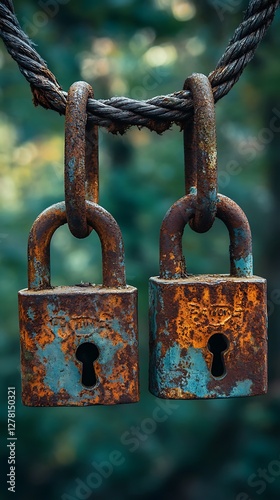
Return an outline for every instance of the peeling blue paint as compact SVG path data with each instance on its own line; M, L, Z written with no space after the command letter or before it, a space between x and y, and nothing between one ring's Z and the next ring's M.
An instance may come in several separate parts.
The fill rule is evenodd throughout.
M58 336L58 331L61 330L65 330L67 333L69 322L70 324L70 319L69 315L67 315L65 311L62 310L56 311L56 307L55 304L50 303L47 307L48 317L53 320L52 322L48 322L47 325L49 329L53 332L55 336ZM64 325L63 326L61 322L63 320ZM57 320L57 324L55 324L55 320Z
M34 279L30 284L30 288L33 289L39 289L42 284L42 280L49 277L50 273L50 269L46 266L43 266L40 260L39 260L34 257L34 268L35 272Z
M240 227L233 228L234 240L236 245L238 246L244 242L244 239L248 238L246 232L242 226Z
M207 199L210 199L210 201L217 202L218 198L217 197L217 190L215 189L211 189L213 190L209 190L207 194Z
M201 349L190 347L187 352L185 360L186 363L189 367L189 376L185 378L183 385L184 392L189 392L196 395L196 397L201 398L207 397L214 394L214 391L209 391L208 387L211 377Z
M66 361L60 345L61 339L57 338L51 343L46 345L45 348L38 348L38 356L42 363L46 368L46 374L44 378L44 383L56 394L62 389L66 390L72 398L77 398L82 387L81 384L81 373L73 360Z
M107 320L106 324L95 321L92 317L92 322L86 323L90 318L70 317L63 309L57 310L59 306L54 303L50 303L47 307L48 316L54 320L48 323L48 327L54 334L54 340L43 348L38 345L38 356L41 362L46 368L46 374L43 382L49 387L52 392L57 393L64 388L73 400L80 398L80 392L86 388L81 385L82 368L81 364L80 368L75 359L70 359L62 350L63 335L59 335L59 330L65 331L67 335L75 335L74 344L74 352L79 345L85 341L94 343L97 347L99 351L98 364L102 366L102 373L104 377L108 377L112 374L114 367L114 359L117 352L127 345L131 345L137 347L137 341L130 331L123 331L121 321L114 317ZM84 398L91 399L93 390L97 396L101 396L97 380L97 385L93 388L88 388L88 394L84 394ZM114 331L121 336L122 340L116 344L114 336ZM123 385L124 379L121 373L119 377L115 382ZM75 319L78 323L75 327Z
M70 183L73 183L75 179L76 171L76 159L77 158L73 157L69 160L68 165L68 176Z
M162 382L161 381L162 370L157 368L157 364L161 356L162 343L158 341L156 345L151 352L150 362L149 366L150 374L150 382L151 390L156 394L158 394L159 390L158 391L159 386L161 388L164 383L165 380L164 376Z
M193 195L197 195L197 187L195 186L191 186L189 190L189 194Z
M156 344L156 348L154 351L154 370L153 374L154 378L154 386L159 388L159 391L166 388L173 389L177 387L178 385L175 380L179 376L181 375L181 370L179 365L180 361L180 346L176 343L167 351L165 357L162 357L162 343L160 342ZM159 365L159 369L155 368Z
M176 272L178 273L171 271L165 269L164 272L164 279L167 280L174 280L181 279L182 277L182 273L180 272ZM160 265L162 268L162 261L160 261Z
M209 397L210 394L214 395L214 392L208 390L208 384L211 379L210 374L201 350L192 347L188 349L186 357L182 356L181 350L178 343L174 343L174 345L167 351L165 356L160 364L160 369L157 375L157 382L160 388L160 391L165 388L172 389L178 389L178 377L181 377L181 383L179 388L181 388L183 392L193 394L198 398Z
M55 314L55 304L53 303L51 303L47 305L47 310L48 314L50 317Z
M27 311L27 315L30 320L33 321L34 321L35 317L34 311L30 306Z
M162 355L162 343L158 342L153 350L151 354L150 374L151 388L157 396L171 390L177 391L181 389L182 393L191 394L197 398L219 398L234 397L251 396L251 391L252 381L248 379L241 381L237 381L235 385L230 392L225 392L222 387L222 382L217 379L215 388L209 389L211 382L213 382L213 378L209 370L201 349L192 347L188 348L186 356L183 356L179 344L175 342L167 351L164 357Z
M235 397L250 396L251 394L251 387L253 382L251 380L247 379L245 380L236 382L236 385L232 390L230 394L230 397Z
M90 341L94 343L99 349L99 353L98 363L104 366L103 373L106 373L107 375L111 375L113 370L113 360L115 355L117 351L121 349L124 344L123 341L117 344L113 344L112 339L108 338L101 337L98 335L93 335Z
M173 346L167 351L164 359L163 360L163 367L164 371L168 372L176 370L179 366L180 364L181 354L181 350L179 344L175 342Z
M131 331L129 329L128 331L124 330L123 326L122 321L115 318L113 318L107 322L109 331L112 332L110 336L113 340L114 334L114 332L116 332L121 336L122 340L122 341L121 345L125 345L124 344L132 346L135 344L135 340L134 336L131 335Z
M27 316L31 323L35 321L35 313L33 308L31 307L30 306L27 310ZM36 328L32 331L30 329L30 334L31 338L36 340L37 333Z
M237 276L242 277L248 277L253 275L253 258L251 253L246 257L233 260L237 270Z
M25 357L29 379L36 382L38 376L37 396L45 403L45 399L55 400L57 396L60 403L73 405L82 403L87 405L93 401L113 401L117 393L112 395L112 386L119 386L120 397L133 399L132 389L134 381L136 389L138 376L137 349L138 342L137 333L137 321L134 308L135 302L135 295L131 295L131 302L120 291L120 305L124 301L125 307L121 307L117 301L117 313L121 316L115 316L116 312L110 308L110 301L106 292L101 291L101 295L93 293L85 296L81 292L81 301L75 300L72 305L71 296L77 294L70 289L65 292L64 287L57 287L50 291L31 297L25 308L26 312L24 321L28 324L28 336L33 339L33 351L30 355L30 361ZM98 383L93 387L86 387L82 385L82 364L76 358L76 349L84 342L94 343L100 352L95 364ZM127 314L131 319L124 330L123 318L127 320ZM37 376L34 370L34 366L43 367ZM133 367L127 363L127 357L131 354ZM38 330L37 317L43 318L39 325L43 332ZM106 304L103 308L104 314L100 318L101 304ZM36 365L32 359L36 356Z
M42 348L38 345L38 357L40 361L46 368L46 374L44 378L44 383L49 387L52 392L57 393L62 389L65 389L72 399L80 398L80 391L86 389L81 385L82 368L82 364L79 368L74 359L66 358L61 346L63 339L55 335L54 341ZM123 342L115 345L109 337L106 338L102 337L97 333L93 333L87 341L94 343L99 350L98 363L103 366L102 373L107 376L111 375L114 365L113 361L116 353L123 346ZM92 391L99 395L98 380L97 385L93 388L89 388L88 391L83 397L92 398ZM119 382L123 383L122 375L120 375ZM83 342L76 341L77 346Z

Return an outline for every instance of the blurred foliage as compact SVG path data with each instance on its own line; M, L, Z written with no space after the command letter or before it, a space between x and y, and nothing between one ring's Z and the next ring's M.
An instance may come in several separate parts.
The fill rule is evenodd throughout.
M253 232L256 273L268 279L270 357L270 390L266 397L220 401L174 402L164 410L167 421L155 423L153 413L160 403L147 391L148 345L147 312L148 302L147 289L148 277L158 274L158 238L161 221L169 206L184 194L182 134L176 126L161 137L146 130L130 129L123 138L100 131L101 204L115 216L124 235L128 283L139 288L139 311L141 375L141 403L131 406L75 408L24 408L20 401L20 370L17 313L17 290L26 286L26 246L29 228L40 211L63 198L63 118L52 112L32 107L30 88L1 43L0 48L0 157L1 325L1 426L4 445L1 449L2 472L7 470L7 423L6 394L8 385L17 387L17 429L16 498L21 500L40 499L76 499L81 498L123 500L132 498L194 500L277 500L280 494L279 395L279 309L280 269L278 255L280 236L279 210L280 206L279 138L280 102L279 93L280 67L279 62L280 20L279 15L253 61L231 93L217 105L217 123L220 191L236 200L247 213ZM194 71L208 73L214 68L247 5L246 1L230 2L171 0L70 0L15 0L15 7L20 21L65 90L76 80L84 79L93 85L96 98L123 95L143 99L181 89L185 78ZM65 226L54 235L52 246L52 275L54 285L101 279L100 245L95 234L83 241L74 240ZM228 237L222 223L217 222L209 234L199 235L185 229L184 243L189 269L195 273L228 272ZM113 450L120 451L118 465L110 466ZM8 498L4 474L1 498ZM140 432L139 438L131 438L138 425Z

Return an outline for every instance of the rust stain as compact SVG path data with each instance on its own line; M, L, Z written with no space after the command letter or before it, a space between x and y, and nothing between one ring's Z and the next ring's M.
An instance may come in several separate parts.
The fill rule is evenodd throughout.
M213 398L264 394L267 390L267 383L266 280L255 276L243 279L226 276L209 276L201 275L197 281L190 277L173 281L159 278L150 278L150 327L151 331L150 350L150 391L157 396L165 398ZM211 373L213 356L208 347L209 338L218 333L225 335L228 340L229 346L223 357L227 374L221 378L215 378Z
M58 287L39 293L27 289L19 292L20 314L20 329L26 333L21 338L22 386L23 404L30 406L80 406L98 404L108 405L112 404L137 402L139 398L138 371L137 296L137 290L130 286L120 289L108 289L90 286L82 288L78 287ZM98 359L94 364L98 383L93 387L83 387L81 380L82 374L80 362L76 358L77 348L86 341L98 346L100 354ZM25 314L29 307L42 312L42 321L38 323L36 314L32 319ZM100 311L106 310L106 317L101 318Z
M184 129L185 172L185 176L186 194L193 194L197 191L195 213L193 218L190 222L190 226L196 231L202 233L208 231L214 223L217 210L217 157L216 134L215 107L212 87L208 78L202 74L195 73L185 80L184 90L190 90L193 99L194 109L194 116L191 124L188 122Z
M87 122L87 106L88 98L94 98L93 89L87 82L76 82L70 87L67 98L65 117L65 198L67 217L69 228L73 235L78 238L83 238L89 235L91 228L88 224L86 204L86 200L98 203L99 191L98 141L98 126L90 126Z
M52 287L50 279L50 242L55 230L66 222L65 204L61 203L51 206L37 218L30 232L29 241L28 280L29 288L19 291L19 305L21 340L22 386L22 400L26 406L82 406L100 404L106 405L137 402L139 397L138 334L137 301L137 289L126 284L124 261L124 249L120 230L114 218L99 205L86 201L87 219L90 226L95 229L101 240L103 263L103 285L87 284L83 286ZM94 361L89 360L95 375L94 383L86 383L83 378L84 364L76 354L82 344L94 345L98 355Z
M188 275L182 251L182 237L185 226L195 214L195 195L189 195L177 201L170 209L163 220L160 237L160 277L150 278L150 391L158 397L180 399L238 397L264 394L267 390L267 325L266 280L253 275L251 233L247 218L240 208L231 200L218 194L217 216L226 224L230 238L230 275ZM210 340L218 336L221 342L218 374L213 368L218 356L212 349Z

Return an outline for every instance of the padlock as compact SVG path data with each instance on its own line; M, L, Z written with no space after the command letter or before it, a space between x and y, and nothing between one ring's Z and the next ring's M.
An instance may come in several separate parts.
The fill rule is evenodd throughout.
M30 232L28 250L28 289L19 291L19 303L21 346L22 388L22 402L28 406L83 406L99 404L108 405L123 403L133 403L139 401L138 372L137 289L126 284L124 262L124 253L121 232L114 218L104 209L94 203L86 201L88 223L97 233L100 239L102 251L103 285L92 285L88 283L72 286L60 286L52 287L50 281L50 244L53 233L66 222L65 202L61 202L45 210L36 220Z
M160 244L160 276L151 278L149 286L150 304L150 391L157 397L175 399L216 398L261 395L267 392L267 329L266 280L252 274L252 256L251 233L248 221L240 207L227 197L219 195L217 207L217 217L223 221L229 230L231 269L230 275L189 275L186 271L182 248L182 237L184 229L195 213L196 199L194 195L188 195L176 202L167 213L161 227Z

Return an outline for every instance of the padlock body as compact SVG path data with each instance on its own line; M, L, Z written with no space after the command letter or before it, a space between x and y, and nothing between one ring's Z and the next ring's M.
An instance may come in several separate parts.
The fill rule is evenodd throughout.
M226 275L198 275L175 280L154 277L150 279L150 391L158 397L172 399L217 398L260 395L267 392L267 325L266 280L258 277L239 278ZM226 347L223 353L213 353L210 347L215 334L215 339L220 338L226 339ZM219 356L218 363L214 364L214 356ZM219 365L218 376L213 368Z
M71 287L60 287L39 291L24 289L19 292L19 304L21 347L22 389L22 402L28 406L83 406L99 404L106 405L137 402L139 398L138 367L137 289L130 286L112 289L101 286L75 286ZM98 356L93 365L97 383L92 387L85 386L82 382L83 363L76 358L77 348L84 343L94 344L98 350Z

